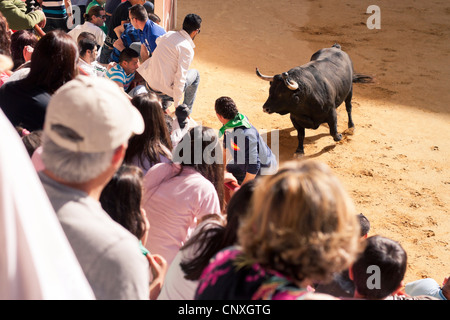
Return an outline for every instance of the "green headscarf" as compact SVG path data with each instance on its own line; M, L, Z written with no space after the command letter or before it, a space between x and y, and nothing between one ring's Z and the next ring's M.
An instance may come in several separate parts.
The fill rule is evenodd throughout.
M225 130L237 127L243 126L247 128L251 128L251 125L247 118L242 114L240 113L238 113L233 119L229 121L224 125L220 128L219 133L219 138L224 135Z

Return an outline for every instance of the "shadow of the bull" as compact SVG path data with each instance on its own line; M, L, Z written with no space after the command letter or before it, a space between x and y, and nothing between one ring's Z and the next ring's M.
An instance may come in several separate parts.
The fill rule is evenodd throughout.
M287 128L286 129L269 131L262 136L275 154L276 152L279 163L295 159L295 155L294 154L298 144L297 133L295 127ZM305 137L304 142L305 146L314 144L318 140L322 138L329 138L331 143L320 150L312 154L305 153L303 157L304 159L308 159L320 157L323 154L329 152L335 148L337 144L332 138L329 133L320 133ZM315 132L310 130L309 132Z

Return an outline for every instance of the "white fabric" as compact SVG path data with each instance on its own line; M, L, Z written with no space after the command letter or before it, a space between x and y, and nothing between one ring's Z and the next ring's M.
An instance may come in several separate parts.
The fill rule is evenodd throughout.
M150 87L154 90L160 91L173 98L175 107L179 105L184 91L188 69L194 57L194 51L195 45L188 33L183 30L179 31L170 31L156 39L157 46L153 53L151 58L148 59L136 70L147 82Z
M78 61L78 67L85 71L88 75L96 77L105 77L106 75L107 69L99 64L96 60L90 64L83 60L84 59L79 58Z
M0 110L0 129L1 133L0 146L0 300L32 300L49 299L53 300L78 299L86 300L95 299L92 291L60 225L34 168L20 138L4 114Z
M83 32L89 32L95 35L96 41L99 46L102 46L106 37L106 36L102 29L94 24L90 22L86 21L84 24L80 25L77 26L67 33L74 39L75 43L76 42L79 35Z
M181 262L191 260L197 252L199 244L195 244L183 250L179 250L167 271L162 289L157 299L160 300L194 300L196 290L198 286L198 281L194 281L185 279L185 274L180 265ZM219 222L211 219L207 219L198 225L192 235L195 236L206 224L207 228L203 230L209 229L216 224L220 225Z
M5 83L8 82L17 81L23 79L27 77L30 71L30 68L26 67L27 68L22 68L12 73L12 74L5 82Z

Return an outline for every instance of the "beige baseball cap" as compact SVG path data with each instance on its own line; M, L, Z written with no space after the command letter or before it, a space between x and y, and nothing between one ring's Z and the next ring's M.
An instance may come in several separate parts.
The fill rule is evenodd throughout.
M79 76L60 87L52 96L47 108L44 126L44 133L55 143L61 147L76 152L95 153L113 150L126 142L134 134L142 134L145 125L140 112L134 107L126 96L114 82L106 78Z

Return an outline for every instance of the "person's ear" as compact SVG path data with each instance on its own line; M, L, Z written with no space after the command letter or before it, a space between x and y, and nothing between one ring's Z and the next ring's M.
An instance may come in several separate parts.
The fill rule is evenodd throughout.
M404 281L402 280L400 284L396 290L395 289L393 293L392 291L392 295L394 295L398 293L401 293L401 290L404 286Z
M116 166L118 169L122 163L125 156L126 151L127 147L127 143L125 143L116 148L113 157L111 161L112 165Z

